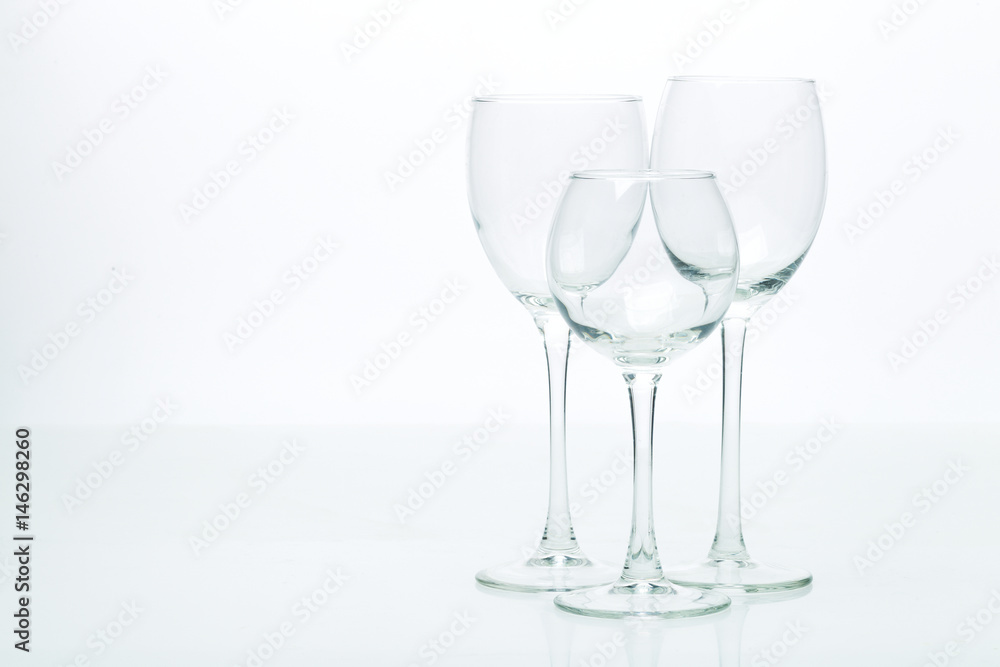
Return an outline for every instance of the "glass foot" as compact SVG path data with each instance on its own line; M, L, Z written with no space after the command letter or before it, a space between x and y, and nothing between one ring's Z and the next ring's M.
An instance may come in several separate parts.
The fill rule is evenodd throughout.
M698 617L723 611L730 607L730 599L724 595L716 592L678 586L666 579L651 582L628 582L622 579L613 585L561 594L555 598L556 607L580 615L604 618L655 618L670 619Z
M809 585L812 581L812 576L807 570L769 565L750 559L726 559L721 558L706 560L696 564L682 567L665 572L665 576L680 584L722 591L728 594L742 594L769 593L795 590Z
M562 592L597 586L614 581L619 575L619 571L612 566L589 559L579 554L575 556L552 555L527 559L485 569L476 574L476 580L482 585L496 589L519 592Z

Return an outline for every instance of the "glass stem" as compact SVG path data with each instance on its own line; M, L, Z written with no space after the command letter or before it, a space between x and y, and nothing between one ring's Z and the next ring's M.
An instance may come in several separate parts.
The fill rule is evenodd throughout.
M661 580L662 574L655 539L652 500L652 449L653 421L656 387L661 375L651 373L626 373L625 378L628 384L632 412L634 448L633 515L628 553L622 576L625 582Z
M722 323L723 369L723 400L720 499L716 534L709 555L710 559L744 560L749 558L743 538L741 520L740 455L741 385L744 346L747 324L746 318L733 317L724 319Z
M545 529L535 557L542 558L553 556L571 556L580 553L572 526L569 504L566 457L565 412L566 383L570 336L569 328L559 315L538 315L535 321L544 338L549 380L550 469L549 502Z

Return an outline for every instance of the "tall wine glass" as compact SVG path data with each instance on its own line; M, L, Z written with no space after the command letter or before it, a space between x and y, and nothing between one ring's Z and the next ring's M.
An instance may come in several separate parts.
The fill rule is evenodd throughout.
M565 399L569 330L558 314L545 279L545 249L554 210L572 170L587 168L642 168L648 163L644 112L641 98L630 96L501 96L479 97L473 104L468 151L469 202L477 231L488 258L504 285L528 310L544 339L549 378L550 432L550 478L548 512L543 536L532 558L486 569L476 575L482 585L514 591L564 591L613 581L614 568L587 559L577 543L570 518L565 449Z
M723 360L723 415L720 499L716 534L706 561L669 572L672 578L685 583L747 593L795 589L811 583L812 575L804 570L770 566L750 558L742 534L740 496L740 410L743 349L748 319L786 284L798 268L815 238L824 208L826 181L824 130L817 91L812 79L754 79L719 77L677 77L669 80L662 98L654 134L651 163L655 168L694 167L715 171L733 216L740 246L741 266L736 297L722 324Z
M642 171L587 171L574 174L555 218L548 246L548 281L562 315L579 338L619 366L628 386L632 410L634 445L633 520L625 564L620 578L612 585L561 594L554 602L562 609L583 615L615 618L632 616L669 617L699 616L726 609L730 599L719 593L677 586L663 576L656 547L652 510L652 437L655 391L664 366L709 336L729 307L736 288L739 262L737 240L726 204L711 173L696 171Z

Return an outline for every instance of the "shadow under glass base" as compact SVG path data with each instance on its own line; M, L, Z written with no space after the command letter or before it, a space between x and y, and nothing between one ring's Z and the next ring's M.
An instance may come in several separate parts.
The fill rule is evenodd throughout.
M770 565L750 559L728 559L721 558L706 560L695 564L667 570L664 574L671 580L680 584L721 591L733 595L789 591L808 586L812 581L812 576L807 570Z
M482 585L496 589L519 592L562 592L598 586L614 581L619 575L619 570L609 565L581 556L549 555L542 557L534 557L485 569L476 574L476 580Z
M653 582L631 582L620 580L614 584L597 588L564 593L554 598L555 605L562 610L581 615L602 618L647 618L676 619L697 617L722 612L730 606L731 600L721 593L680 586L664 578Z

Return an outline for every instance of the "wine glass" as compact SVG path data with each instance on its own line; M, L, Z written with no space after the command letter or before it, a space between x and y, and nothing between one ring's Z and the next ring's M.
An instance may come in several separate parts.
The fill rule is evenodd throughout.
M722 322L723 362L723 413L720 498L716 535L706 561L668 572L678 582L745 593L788 590L808 585L813 577L805 570L768 565L749 558L742 535L739 474L740 462L740 407L743 348L748 319L787 283L803 260L816 235L824 207L826 187L825 144L819 97L813 80L777 78L676 77L669 80L661 101L654 134L651 163L654 168L693 167L715 171L731 211L739 240L741 264L735 301Z
M475 576L482 585L513 591L564 591L613 581L616 573L612 567L588 559L578 545L570 518L565 447L565 401L569 330L559 316L546 283L545 248L555 207L572 171L587 168L642 168L649 164L642 98L631 96L557 96L501 95L475 98L471 118L468 151L469 202L478 235L489 260L505 286L529 312L544 339L549 379L550 435L550 478L548 512L543 536L532 558L485 569Z
M726 312L736 290L739 262L737 241L729 212L712 173L701 171L582 171L573 175L557 213L548 244L548 282L561 314L577 337L620 366L629 389L633 420L634 454L633 520L626 560L621 577L612 585L560 594L554 601L562 609L583 615L613 618L636 616L674 618L699 616L727 609L730 599L719 593L678 586L663 576L655 542L652 509L652 435L655 392L664 366L709 336Z

